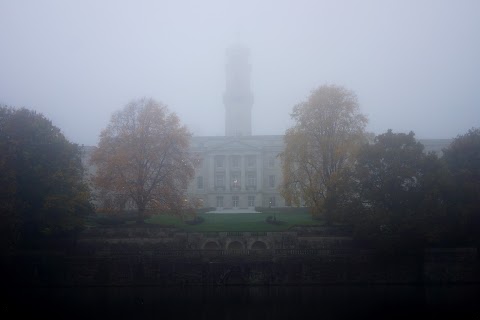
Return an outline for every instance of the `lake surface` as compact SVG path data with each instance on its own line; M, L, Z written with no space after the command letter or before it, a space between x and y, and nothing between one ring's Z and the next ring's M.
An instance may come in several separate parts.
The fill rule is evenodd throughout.
M239 286L217 287L132 287L44 288L19 288L7 290L2 300L0 315L2 319L18 318L23 315L46 318L79 319L260 319L438 319L480 319L480 285L431 286L425 287L418 286L396 285L384 286L293 286L249 287Z

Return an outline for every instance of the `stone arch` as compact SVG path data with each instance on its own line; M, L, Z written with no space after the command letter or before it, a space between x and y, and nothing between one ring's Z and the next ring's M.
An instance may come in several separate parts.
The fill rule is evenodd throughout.
M220 250L221 248L217 241L208 241L203 245L203 249L206 250Z
M244 250L244 247L242 243L236 240L231 242L228 245L227 250Z
M262 241L258 240L251 245L250 249L253 250L264 250L268 249L268 247L266 243Z

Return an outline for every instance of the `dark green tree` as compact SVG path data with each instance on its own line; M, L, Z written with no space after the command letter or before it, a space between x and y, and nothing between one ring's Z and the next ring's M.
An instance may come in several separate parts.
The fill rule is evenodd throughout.
M425 154L423 145L414 139L414 133L395 133L389 131L376 137L373 144L365 145L358 154L354 172L355 184L351 198L353 214L350 218L354 221L357 238L375 246L382 246L389 249L411 249L423 247L435 231L431 223L435 221L435 215L444 210L443 201L443 186L441 182L443 170L435 154Z
M89 200L89 189L83 178L83 169L81 161L81 150L79 146L68 141L57 127L42 115L30 110L5 107L0 107L0 191L0 211L2 222L2 240L3 249L13 248L21 239L24 244L32 243L39 236L59 234L74 230L82 226L84 216L92 210Z
M443 150L443 158L451 176L451 187L447 200L449 208L448 214L445 218L445 225L449 225L449 229L445 237L449 237L452 242L465 245L472 244L480 245L480 238L479 234L480 226L480 128L472 128L466 133L455 138L449 146Z

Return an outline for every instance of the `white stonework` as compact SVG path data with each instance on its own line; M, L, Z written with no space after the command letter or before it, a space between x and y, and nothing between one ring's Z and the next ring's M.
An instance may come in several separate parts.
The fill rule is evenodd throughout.
M279 155L283 150L283 136L278 135L270 136L195 137L192 138L191 150L195 156L201 159L194 178L188 190L190 196L201 200L202 206L223 209L235 208L244 209L257 207L282 206L286 205L280 194L279 187L282 182L282 175Z

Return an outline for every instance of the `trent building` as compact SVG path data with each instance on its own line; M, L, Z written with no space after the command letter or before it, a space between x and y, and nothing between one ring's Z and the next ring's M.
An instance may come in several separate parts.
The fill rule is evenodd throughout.
M251 87L251 66L249 60L249 50L245 47L238 45L227 48L226 76L225 90L223 96L223 101L225 108L225 136L214 136L192 137L191 148L193 154L200 159L194 178L188 189L189 197L199 199L201 207L214 208L218 210L229 209L247 209L252 210L256 207L269 207L284 206L285 202L279 192L279 187L282 181L281 163L278 155L284 150L283 135L270 135L252 136L252 110L254 99Z

